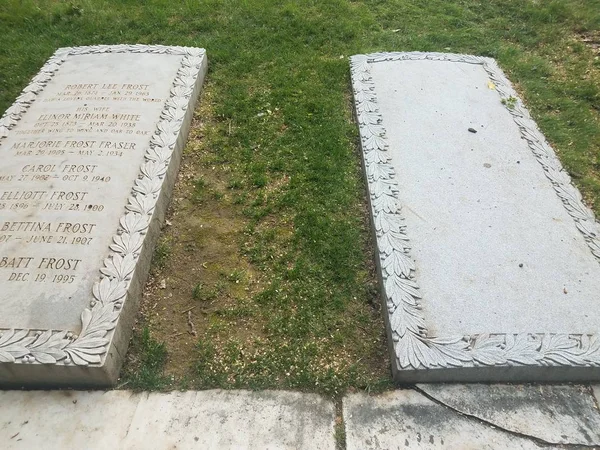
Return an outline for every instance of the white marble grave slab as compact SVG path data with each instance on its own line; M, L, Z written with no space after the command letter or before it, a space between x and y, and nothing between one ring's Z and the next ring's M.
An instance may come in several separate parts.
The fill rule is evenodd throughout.
M207 69L205 50L196 48L132 45L59 48L0 120L0 335L0 385L109 385L116 381L127 346L140 292L148 270L153 248L171 192L196 101Z
M351 65L356 111L360 129L365 172L368 182L389 337L395 378L400 381L586 380L600 378L600 228L556 156L495 61L491 58L437 53L386 53L352 56Z

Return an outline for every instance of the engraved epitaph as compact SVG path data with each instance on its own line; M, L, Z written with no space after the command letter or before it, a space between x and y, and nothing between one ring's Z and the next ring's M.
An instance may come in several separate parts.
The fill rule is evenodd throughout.
M127 347L131 326L157 235L172 188L197 97L207 68L205 50L196 48L132 45L59 48L0 120L0 340L0 385L108 385L115 382Z
M511 85L493 59L466 55L412 52L358 55L351 58L353 90L378 255L377 260L382 286L387 332L392 356L394 377L400 381L555 381L600 380L600 227Z

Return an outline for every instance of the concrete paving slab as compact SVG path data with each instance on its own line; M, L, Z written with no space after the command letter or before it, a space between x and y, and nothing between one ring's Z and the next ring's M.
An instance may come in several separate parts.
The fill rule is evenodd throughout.
M600 227L519 97L493 59L479 56L435 53L403 52L352 56L351 64L355 106L361 139L382 287L395 378L400 382L469 381L571 381L600 379L600 311L597 294L600 289Z
M343 401L343 409L346 434L346 450L430 449L457 450L503 450L508 449L537 450L555 447L540 442L506 432L500 429L491 427L472 418L465 417L444 406L430 400L414 390L399 390L372 397L363 394L357 394L346 396Z
M125 391L104 392L100 391L87 392L81 391L2 391L0 397L0 447L4 449L29 449L33 448L64 449L78 448L117 449L126 435L142 394L135 394Z
M291 392L204 391L166 394L154 394L141 398L137 411L131 423L124 447L130 449L165 448L231 449L335 449L334 428L335 410L333 404L316 395Z
M0 448L8 450L39 448L51 450L86 449L266 449L278 449L335 450L334 432L335 406L318 395L279 391L254 392L211 390L213 391L158 393L132 393L128 391L91 392L81 391L0 391Z
M600 445L600 415L590 386L576 385L486 385L480 384L462 385L419 384L418 388L436 400L462 413L474 416L495 426L517 433L535 437L548 442L563 444Z

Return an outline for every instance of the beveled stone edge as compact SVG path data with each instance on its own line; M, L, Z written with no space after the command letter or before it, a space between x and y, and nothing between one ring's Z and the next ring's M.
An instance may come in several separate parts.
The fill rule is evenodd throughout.
M90 366L97 367L103 365L129 289L145 239L145 234L150 223L179 134L206 56L205 49L198 48L152 45L99 45L95 46L61 48L50 58L15 102L0 118L0 141L5 138L67 58L76 55L108 53L146 53L178 55L183 57L154 134L147 149L124 214L120 220L120 225L110 247L110 252L101 269L99 279L93 286L93 302L81 314L82 327L78 336L71 331L57 330L3 329L0 335L0 364L38 364Z
M600 334L560 334L554 333L484 334L464 336L429 336L421 309L421 297L414 273L415 266L409 252L409 241L398 201L398 187L387 150L389 146L370 71L372 64L387 61L422 60L457 62L482 65L499 93L501 101L507 108L560 199L585 239L593 255L600 262L600 228L591 210L584 205L580 194L531 116L494 59L486 57L456 54L417 52L394 52L352 56L350 60L354 102L360 134L362 153L379 258L378 263L386 304L386 320L392 340L394 376L403 377L399 373L427 369L506 367L513 366L538 368L551 366L592 368L600 366Z

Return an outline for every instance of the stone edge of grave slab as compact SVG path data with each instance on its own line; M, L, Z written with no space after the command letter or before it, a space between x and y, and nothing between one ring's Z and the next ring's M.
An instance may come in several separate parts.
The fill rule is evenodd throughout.
M0 329L0 386L39 385L106 386L114 384L117 380L127 347L144 281L148 273L153 248L156 242L173 187L192 118L194 106L200 92L207 69L206 51L201 48L154 45L98 45L92 46L59 48L0 119L0 143L18 123L20 119L61 66L70 56L107 53L166 54L181 56L181 62L155 131L143 159L138 176L110 246L110 254L100 271L92 293L92 302L81 314L82 328L79 334L69 330Z
M583 204L581 195L562 166L556 155L494 59L486 57L445 53L411 52L393 52L351 56L350 62L355 111L360 133L363 168L367 180L371 217L377 250L376 260L384 305L384 316L392 360L392 370L395 380L400 382L467 381L573 381L600 379L600 334L566 334L544 333L540 330L516 334L491 333L466 336L429 336L421 307L421 296L415 274L415 265L409 253L409 232L404 228L401 207L398 201L398 187L388 151L389 146L370 72L373 64L389 61L425 60L481 65L486 72L529 147L561 201L585 239L592 254L600 262L600 228L592 211Z

